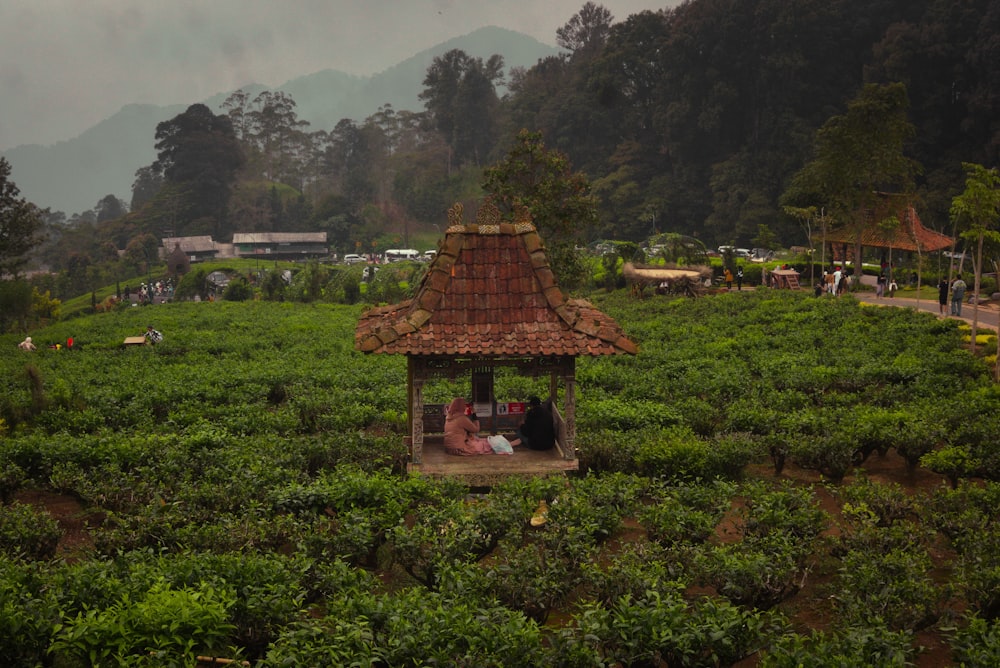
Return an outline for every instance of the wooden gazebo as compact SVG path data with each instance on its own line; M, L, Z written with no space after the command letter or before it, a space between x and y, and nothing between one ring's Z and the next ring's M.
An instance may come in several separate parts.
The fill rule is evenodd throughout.
M449 210L449 229L413 298L395 305L373 308L362 316L356 329L355 348L363 352L407 355L409 470L431 475L460 477L471 485L489 485L509 475L544 475L578 469L575 442L576 385L575 362L579 355L637 354L637 347L614 320L584 300L568 299L558 287L542 242L526 210L519 213L516 222L503 222L497 208L488 200L479 208L475 223L465 224L459 203ZM513 456L491 455L464 457L446 455L441 444L443 417L440 405L429 407L424 402L424 385L435 378L471 377L472 400L484 431L510 434L521 423L520 404L494 395L494 371L501 367L515 368L518 373L549 378L549 394L560 428L556 450L545 452L516 449ZM560 383L563 391L561 409L558 400Z
M892 227L881 227L876 224L869 224L859 231L848 228L836 228L827 232L825 241L832 245L840 244L851 245L860 242L861 247L870 247L908 252L931 252L943 250L952 247L955 242L953 238L928 228L923 225L914 207L908 205L898 209L895 213L900 225ZM878 213L884 216L889 210L887 204L884 210L880 209ZM871 212L868 217L872 222L875 218L875 213Z

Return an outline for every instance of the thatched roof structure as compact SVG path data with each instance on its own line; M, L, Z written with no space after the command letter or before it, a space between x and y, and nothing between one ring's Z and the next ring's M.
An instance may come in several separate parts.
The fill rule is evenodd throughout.
M628 262L623 265L623 276L629 281L642 280L648 283L664 281L674 281L683 279L690 280L704 280L711 277L712 271L709 267L701 266L679 267L672 265L638 265Z

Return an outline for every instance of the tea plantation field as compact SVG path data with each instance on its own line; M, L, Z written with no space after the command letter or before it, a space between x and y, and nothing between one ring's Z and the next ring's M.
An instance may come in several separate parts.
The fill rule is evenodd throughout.
M256 666L879 666L1000 665L1000 394L985 363L965 349L957 323L906 310L760 289L694 300L630 299L622 291L592 296L640 344L640 355L578 361L578 476L508 482L487 492L405 475L406 360L354 352L353 333L361 307L263 302L175 303L80 317L32 333L38 352L18 351L19 335L0 335L0 653L7 666L191 666L199 655L244 660ZM514 401L543 391L536 380L504 374L497 381L498 397ZM437 382L425 391L430 404L469 392L468 383ZM157 346L122 346L149 324L165 335ZM542 499L550 509L543 527L528 522ZM47 348L72 336L75 351Z

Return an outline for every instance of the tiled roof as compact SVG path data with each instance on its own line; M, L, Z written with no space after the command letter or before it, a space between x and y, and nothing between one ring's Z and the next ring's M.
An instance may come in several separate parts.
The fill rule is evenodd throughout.
M923 226L913 206L908 206L897 214L902 223L889 231L874 224L867 225L861 232L861 242L863 246L882 248L891 248L906 251L932 252L951 247L955 243L952 238ZM850 229L838 229L827 232L826 239L828 243L855 243L855 232ZM875 215L869 214L868 218L872 219Z
M211 236L191 236L189 237L166 237L161 240L162 247L166 253L171 253L178 244L185 253L213 251L217 250L214 242Z
M233 233L233 244L255 244L278 243L321 243L325 244L327 241L327 232L304 232L300 233L286 232L254 232L250 233Z
M536 228L526 220L514 223L500 222L495 209L488 203L480 210L477 224L462 224L460 204L449 212L452 224L413 299L394 305L371 309L362 316L356 329L355 347L363 352L417 355L557 356L636 354L637 348L615 321L584 300L568 300L558 287Z

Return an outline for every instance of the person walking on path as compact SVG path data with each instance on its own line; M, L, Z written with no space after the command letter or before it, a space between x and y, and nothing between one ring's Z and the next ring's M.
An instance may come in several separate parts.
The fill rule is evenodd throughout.
M736 278L738 292L742 290L743 277L744 277L742 265L737 269Z
M728 268L726 268L724 274L727 290L731 290L732 287L733 277L732 271Z
M938 283L938 288L939 314L943 316L946 315L946 307L948 302L949 290L947 279L943 276Z
M961 317L962 303L967 285L966 284L959 275L953 282L951 288L951 315Z

